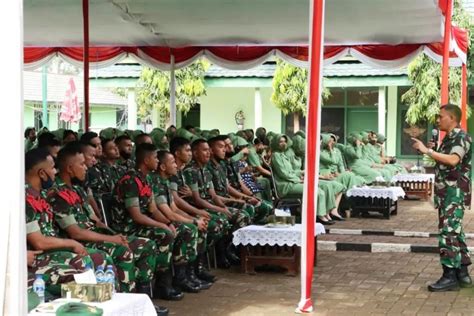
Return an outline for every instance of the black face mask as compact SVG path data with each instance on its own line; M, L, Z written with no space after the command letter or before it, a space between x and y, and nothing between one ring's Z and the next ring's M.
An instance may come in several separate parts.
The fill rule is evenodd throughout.
M120 152L120 156L124 159L127 160L131 158L131 154L123 152Z
M46 190L52 187L54 183L53 179L48 175L47 176L47 180L43 180L40 176L41 182L41 186L43 190Z
M85 183L86 182L79 179L77 177L73 177L71 178L71 182L73 185L82 186L80 187L84 186Z

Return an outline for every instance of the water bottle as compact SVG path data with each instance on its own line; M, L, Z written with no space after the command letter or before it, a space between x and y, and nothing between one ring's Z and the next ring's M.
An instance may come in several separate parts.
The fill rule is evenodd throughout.
M285 210L285 214L286 213L289 215L291 215L291 211L290 211L289 207L285 207L284 212Z
M98 284L105 283L105 274L102 266L98 266L95 273L96 280Z
M36 274L34 283L33 284L33 290L37 295L41 304L45 302L45 283L43 279L43 275L41 274Z
M112 265L108 265L105 274L105 283L110 283L112 286L112 292L115 293L115 276Z

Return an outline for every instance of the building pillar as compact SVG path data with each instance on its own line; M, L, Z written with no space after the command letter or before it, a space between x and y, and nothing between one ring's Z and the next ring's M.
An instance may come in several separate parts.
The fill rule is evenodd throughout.
M175 59L174 55L171 55L171 61L170 82L170 118L169 125L173 125L176 126L177 114L176 101L175 96L176 92L176 88L175 67Z
M261 96L260 92L260 88L255 88L254 99L254 115L255 119L254 124L254 132L258 128L262 126L262 113L263 113Z
M397 122L398 92L398 86L391 86L387 88L388 95L387 100L388 100L387 107L387 115L388 121L387 119L386 139L387 137L386 144L386 156L396 156L396 151L398 133L397 132L397 126L398 122Z
M133 89L129 89L128 92L128 98L127 107L128 117L127 128L131 130L135 130L136 129L137 121L137 106L135 96L135 92Z
M379 87L378 100L378 133L385 135L386 131L386 87L382 86L383 87Z

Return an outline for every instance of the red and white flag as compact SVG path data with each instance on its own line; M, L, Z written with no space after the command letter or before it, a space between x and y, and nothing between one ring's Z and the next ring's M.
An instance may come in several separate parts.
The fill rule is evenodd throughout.
M78 100L76 88L73 78L71 77L68 83L68 88L66 91L65 99L61 108L60 113L60 120L67 122L76 123L81 119L81 112Z

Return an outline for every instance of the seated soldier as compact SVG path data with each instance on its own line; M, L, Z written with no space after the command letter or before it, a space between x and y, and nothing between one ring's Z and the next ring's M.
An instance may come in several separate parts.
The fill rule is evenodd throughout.
M177 173L170 178L170 187L173 198L178 208L184 211L188 214L194 217L203 218L207 223L206 240L208 245L215 244L223 237L228 223L225 217L209 211L205 209L198 209L192 201L192 192L190 188L185 182L183 171L186 166L192 159L192 153L190 143L186 138L180 137L174 137L170 144L171 153L174 155L177 166ZM206 258L205 253L206 249L198 249L198 261L195 270L197 276L201 279L210 282L214 282L216 278L207 271L206 264Z
M78 136L77 133L72 130L66 129L68 130L64 130L62 140L63 145L67 144L67 143L76 141L78 140Z
M271 145L272 153L271 165L277 190L280 197L294 197L301 198L303 193L303 171L294 169L291 159L285 153L287 149L287 144L288 136L280 134L273 137Z
M124 167L126 171L127 171L131 170L135 168L135 163L133 159L132 160L133 146L132 140L129 136L125 135L122 135L117 137L114 141L118 148L120 156L116 163L119 165Z
M82 188L86 193L88 202L91 206L94 212L97 217L102 219L102 215L97 202L100 198L100 197L93 188L97 186L97 182L101 175L100 171L97 167L96 152L96 147L90 143L86 143L82 142L72 142L68 144L76 144L80 149L84 156L85 162L87 169L86 176L86 180L81 184Z
M61 142L57 139L55 135L50 132L45 132L38 136L38 148L46 148L54 159L56 159L59 151L61 147Z
M158 210L154 201L150 180L150 173L157 168L158 164L156 147L151 144L143 143L136 148L136 169L131 169L120 179L115 187L114 194L115 201L112 210L112 228L125 234L145 237L155 241L158 246L156 249L156 266L157 280L155 284L154 297L161 298L167 300L180 300L183 296L182 292L173 288L172 283L171 258L173 251L173 247L176 234L176 230L172 222L168 219Z
M246 186L242 178L236 163L229 158L236 154L235 153L234 147L228 135L222 135L215 138L208 141L211 146L211 152L215 147L219 155L220 153L220 142L224 141L224 159L220 160L220 157L217 157L218 161L222 164L226 171L228 183L227 190L230 196L235 198L244 200L255 208L254 216L252 220L256 223L265 224L268 215L272 212L273 208L271 201L266 201L259 198ZM240 149L248 147L248 143L246 142L240 145ZM246 158L249 156L245 155L243 156Z
M117 269L117 278L122 292L134 292L137 278L137 291L150 294L150 285L155 269L156 259L153 255L156 251L156 244L150 240L133 236L128 237L115 233L104 225L95 215L87 201L87 196L80 184L85 180L86 172L85 160L78 143L70 143L59 152L57 162L59 171L55 187L48 192L48 200L55 213L55 221L65 234L71 238L82 242L88 247L101 250L110 255Z
M206 248L206 241L207 221L203 218L196 218L189 215L177 207L172 195L170 187L170 178L176 175L177 171L177 166L173 155L167 151L158 151L158 158L159 162L157 171L152 174L152 181L153 191L158 209L170 220L174 223L177 233L173 251L173 262L175 274L175 285L185 291L192 292L210 288L212 284L204 280L199 279L195 273L195 264L198 252L203 253Z
M235 228L247 226L250 221L250 216L244 212L240 212L235 209L230 210L215 192L211 174L207 167L210 160L210 149L208 143L202 139L197 139L192 143L191 147L193 159L189 165L184 169L184 173L185 184L188 185L192 192L192 196L189 198L196 207L204 208L216 216L220 216L220 220L225 224L225 231L222 238L218 240L216 244L217 260L218 267L223 268L230 268L227 256L232 260L237 260L234 254L228 251L228 245L230 247L232 226Z
M26 127L24 134L25 142L24 146L25 150L25 152L27 152L32 149L35 148L36 144L36 140L37 136L36 135L36 131L34 127L28 127L27 129Z
M111 194L115 186L122 176L126 173L126 169L122 166L116 163L120 157L119 153L118 148L113 139L103 139L102 144L103 152L102 159L98 162L97 167L100 173L100 177L91 182L91 188L96 196L101 196L105 194Z
M34 263L30 267L29 271L35 272L37 268L44 272L48 271L49 267L42 269L52 264L61 265L71 271L84 271L87 265L93 268L99 266L105 267L106 263L106 259L111 260L105 253L92 249L88 249L78 242L72 239L58 238L58 233L53 222L54 213L53 210L45 198L45 190L50 188L53 185L55 177L55 171L53 159L49 153L45 148L37 148L26 153L25 158L25 212L27 240L28 249L32 250L35 258ZM47 285L60 285L61 283L70 281L72 274L66 273L63 275L46 275L45 280ZM60 287L56 287L52 294L60 295Z

